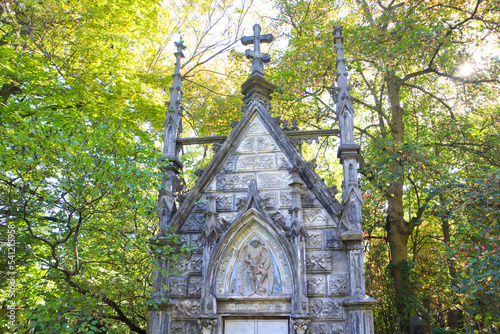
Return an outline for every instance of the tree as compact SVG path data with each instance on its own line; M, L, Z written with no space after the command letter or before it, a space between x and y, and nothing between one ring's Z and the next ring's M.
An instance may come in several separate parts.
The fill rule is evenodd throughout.
M398 331L409 332L410 316L417 313L430 321L416 293L414 264L409 253L418 227L427 219L428 207L446 183L446 178L436 176L437 170L450 176L467 167L456 158L465 152L468 159L496 167L496 160L488 153L498 142L498 136L488 137L475 136L483 124L489 133L495 127L484 115L498 109L497 101L499 68L497 59L485 57L471 77L459 73L462 65L480 52L498 31L498 11L487 2L479 1L457 2L451 1L432 2L412 1L383 3L360 0L334 4L329 2L277 1L280 14L276 21L276 28L289 36L289 46L277 63L275 77L282 86L281 91L295 92L295 100L287 94L279 97L288 109L293 104L297 113L304 108L303 103L308 101L309 119L333 119L331 104L325 97L335 76L334 50L331 32L339 17L344 26L348 64L351 68L354 99L358 112L358 130L363 146L362 172L371 196L378 193L384 197L387 208L383 225L390 248L389 266L395 292L394 307L398 314ZM451 156L457 164L450 168L445 160ZM441 158L436 154L436 150L441 150Z

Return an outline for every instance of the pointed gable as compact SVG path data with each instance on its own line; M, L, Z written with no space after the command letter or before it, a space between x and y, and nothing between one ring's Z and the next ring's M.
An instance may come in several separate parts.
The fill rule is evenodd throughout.
M330 196L327 187L318 175L309 168L290 140L272 118L267 109L260 101L255 100L245 107L246 111L241 119L195 184L171 221L174 230L195 232L203 228L202 212L196 213L196 203L203 202L206 194L216 195L216 208L221 226L232 222L240 211L247 195L250 183L255 180L263 206L270 216L277 217L286 228L290 226L291 188L292 178L290 170L294 164L300 164L301 170L300 177L304 185L302 190L305 209L305 224L316 227L325 226L337 226L341 210L340 204Z

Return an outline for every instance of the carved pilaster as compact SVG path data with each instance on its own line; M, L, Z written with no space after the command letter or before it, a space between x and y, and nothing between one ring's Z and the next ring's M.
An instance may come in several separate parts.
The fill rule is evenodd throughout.
M297 161L289 172L292 174L292 182L288 185L292 187L291 214L291 223L290 236L291 242L294 247L297 265L297 291L295 292L296 296L293 301L293 312L297 314L304 314L308 312L309 305L307 296L306 263L306 245L307 231L305 230L303 216L301 193L300 187L304 184L301 181L299 174L302 171L299 166L299 162Z

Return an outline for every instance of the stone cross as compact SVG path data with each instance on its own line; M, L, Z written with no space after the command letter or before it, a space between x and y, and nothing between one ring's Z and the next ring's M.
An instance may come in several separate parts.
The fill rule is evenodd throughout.
M186 46L184 46L183 41L183 39L181 35L179 42L174 42L174 44L177 49L177 53L183 54L182 53L182 51L186 49ZM184 55L181 56L184 57Z
M260 43L268 43L272 42L274 38L271 34L260 35L261 29L260 25L256 24L253 26L254 36L247 36L240 38L243 45L254 44L254 51L247 49L245 53L248 59L253 59L252 64L252 73L257 72L263 73L263 63L267 63L271 60L269 54L260 52Z

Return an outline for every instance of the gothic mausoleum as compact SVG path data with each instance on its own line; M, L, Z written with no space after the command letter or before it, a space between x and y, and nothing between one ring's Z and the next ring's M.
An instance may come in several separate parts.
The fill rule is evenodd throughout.
M252 73L242 85L243 103L242 116L229 135L197 138L181 138L182 119L180 62L185 48L181 42L176 43L176 65L166 117L163 158L167 162L163 168L163 184L159 194L160 234L150 240L158 248L172 245L169 230L179 235L180 244L191 244L193 252L182 256L175 268L159 259L159 267L165 269L166 277L160 269L154 273L154 292L152 296L158 307L149 310L148 333L153 334L269 334L340 333L365 334L374 333L372 307L375 301L365 294L361 212L362 199L357 172L359 145L354 142L353 123L354 110L349 91L342 44L342 27L334 28L338 78L336 82L338 130L300 131L295 127L283 129L270 113L271 95L276 87L265 79L263 64L269 61L269 55L260 52L260 43L272 42L273 35L260 35L260 26L254 25L254 36L241 38L244 45L253 44L253 50L246 50L247 57L252 59ZM335 198L336 187L328 187L300 154L302 141L317 137L339 135L338 157L343 166L342 203ZM188 193L179 201L182 184L179 174L183 166L179 159L180 147L195 143L214 143L215 155Z

